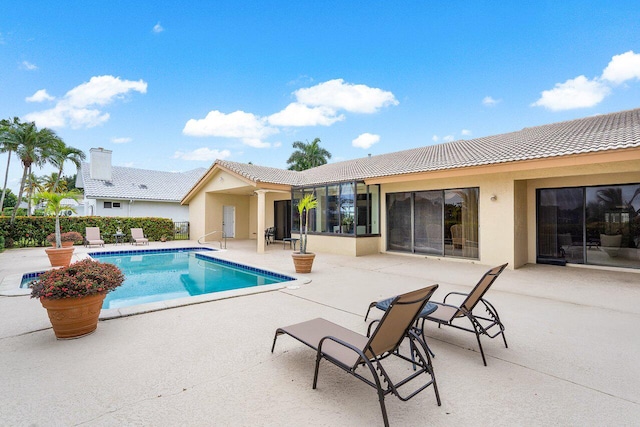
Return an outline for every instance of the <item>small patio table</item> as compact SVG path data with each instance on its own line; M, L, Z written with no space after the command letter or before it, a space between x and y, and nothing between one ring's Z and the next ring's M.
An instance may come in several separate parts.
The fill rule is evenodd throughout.
M283 249L287 248L286 247L286 244L288 241L289 245L290 250L293 244L293 248L294 252L296 249L296 245L299 240L298 238L283 238Z

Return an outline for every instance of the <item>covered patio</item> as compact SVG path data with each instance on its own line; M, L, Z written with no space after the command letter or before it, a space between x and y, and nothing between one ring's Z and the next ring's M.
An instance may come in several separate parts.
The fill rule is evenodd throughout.
M247 426L348 425L359 426L383 424L375 391L326 363L322 367L317 391L311 389L315 354L295 340L280 339L273 354L270 350L275 328L320 316L363 334L366 330L364 315L371 301L434 283L441 284L433 299L440 301L447 291L469 291L488 267L476 264L387 254L349 257L319 252L309 282L297 289L288 289L103 321L94 334L77 340L56 341L43 308L28 296L0 298L0 418L5 425L226 425ZM639 273L541 265L528 265L516 270L506 270L486 296L497 308L506 326L508 349L498 340L483 340L488 366L484 368L473 335L448 329L427 328L427 341L436 354L434 366L443 405L438 408L430 390L405 403L391 396L386 399L390 425L635 425L640 415L640 366L636 361L640 346L636 326L640 320ZM230 239L223 257L292 275L291 251L280 245L269 245L263 253L256 253L254 240ZM47 258L42 248L10 250L0 254L0 277L47 267ZM151 248L178 244L151 242Z

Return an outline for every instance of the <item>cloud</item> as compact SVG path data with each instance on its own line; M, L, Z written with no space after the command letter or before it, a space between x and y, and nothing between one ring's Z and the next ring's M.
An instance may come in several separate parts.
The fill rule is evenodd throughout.
M269 124L276 126L315 126L320 125L325 126L329 126L338 121L344 120L344 115L337 115L335 110L324 106L312 107L299 103L291 103L283 110L268 117Z
M461 135L466 136L468 136L472 134L471 130L466 129L462 129L461 131Z
M23 61L21 64L22 68L30 71L37 70L38 68L36 65L27 61Z
M501 99L494 99L493 97L489 96L485 96L482 101L482 104L486 106L490 107L494 106L502 101Z
M115 144L123 144L128 143L132 141L132 138L128 137L115 137L111 139L111 142Z
M432 137L432 141L437 142L441 139L436 135L433 135Z
M231 156L231 152L227 150L210 149L206 147L204 147L188 152L176 151L173 158L192 161L210 161L218 159L223 159L227 158Z
M580 108L585 108L594 106L600 103L610 92L610 88L604 84L597 80L591 80L582 75L564 82L556 84L554 88L550 90L543 91L540 98L531 106L541 106L553 111L559 111Z
M36 91L32 96L25 98L26 103L27 102L36 102L51 101L55 99L55 98L48 94L45 88L40 90Z
M164 31L164 29L161 25L159 21L158 23L154 25L153 30L152 28L153 33L157 33L156 34L160 33Z
M294 93L298 102L310 106L327 107L336 110L344 110L349 112L362 113L375 113L381 108L390 105L399 105L393 93L376 88L372 88L365 85L360 85L345 83L343 79L334 79L311 87L297 90Z
M110 117L108 113L104 113L96 107L103 107L117 100L125 99L126 95L133 91L145 94L147 90L147 83L142 80L137 81L123 80L118 77L107 75L92 77L89 82L85 82L67 92L63 98L59 100L54 107L48 110L30 113L25 116L25 120L34 121L41 127L62 127L71 126L72 128L93 127L106 122Z
M454 135L447 135L442 138L443 142L450 142L455 140L455 139Z
M360 148L367 149L376 143L380 141L380 136L374 134L368 133L364 133L355 138L352 142L352 146Z
M541 106L554 111L593 107L599 103L612 92L612 86L616 86L630 80L640 80L640 54L635 54L632 50L622 54L614 55L599 77L589 79L583 75L570 79L563 83L557 83L553 89L543 91L540 98L530 106Z
M613 56L612 59L602 73L601 79L605 80L617 85L632 79L640 80L640 54L636 54L632 51L628 51L628 52L618 55Z
M267 120L243 111L238 111L228 114L215 110L208 113L204 119L190 119L186 124L183 130L184 135L203 137L211 136L215 137L238 138L246 145L257 148L261 148L270 147L269 143L263 142L264 139L271 135L280 132L277 128L271 127L266 124Z

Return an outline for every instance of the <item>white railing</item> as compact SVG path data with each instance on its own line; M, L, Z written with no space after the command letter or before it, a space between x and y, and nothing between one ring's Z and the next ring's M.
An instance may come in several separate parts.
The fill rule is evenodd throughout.
M204 244L208 243L202 240L203 239L211 235L213 235L217 233L220 233L220 239L219 241L221 250L222 249L227 249L226 248L227 239L225 234L224 231L221 231L217 230L206 234L198 238L197 242L200 244ZM224 243L224 248L223 247L223 241Z

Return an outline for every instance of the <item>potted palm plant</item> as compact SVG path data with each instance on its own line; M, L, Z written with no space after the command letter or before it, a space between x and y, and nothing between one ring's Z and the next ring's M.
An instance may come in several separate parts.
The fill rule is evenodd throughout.
M297 203L297 209L299 213L300 223L300 251L292 253L296 273L310 273L312 268L313 262L316 254L307 252L309 213L311 209L315 209L317 206L317 198L312 194L307 194Z
M68 210L74 209L61 204L64 199L70 199L77 200L79 194L73 191L60 193L44 191L36 194L35 198L46 202L45 212L50 215L55 215L55 247L45 249L51 264L53 267L69 265L74 251L74 247L63 247L62 242L59 217L63 209Z
M125 279L121 270L115 265L99 262L88 258L62 268L50 270L41 274L38 278L30 284L32 298L39 298L44 308L46 308L55 334L58 339L76 338L92 333L96 329L101 308L106 294L121 285Z

